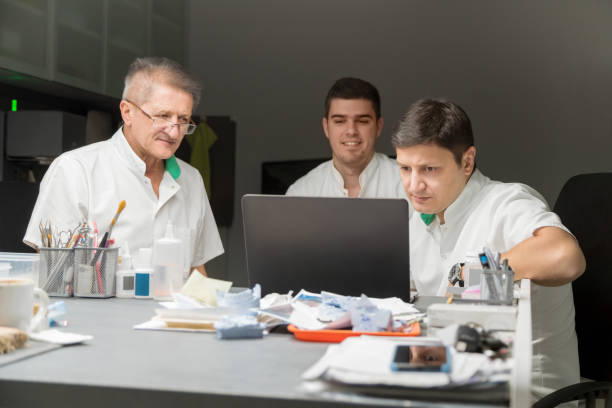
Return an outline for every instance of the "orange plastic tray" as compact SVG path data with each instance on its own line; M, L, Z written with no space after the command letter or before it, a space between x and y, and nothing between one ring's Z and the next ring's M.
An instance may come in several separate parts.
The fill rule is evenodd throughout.
M291 324L287 326L288 331L292 332L296 338L303 341L322 342L338 343L349 337L365 335L380 336L406 337L409 336L419 336L421 332L420 324L417 322L410 325L410 330L407 332L361 332L349 330L306 330L300 329Z

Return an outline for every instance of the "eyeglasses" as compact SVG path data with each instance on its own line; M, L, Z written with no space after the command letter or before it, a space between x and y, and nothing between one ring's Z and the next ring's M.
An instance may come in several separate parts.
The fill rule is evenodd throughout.
M172 129L175 125L182 134L192 134L195 130L197 126L191 119L189 123L175 123L173 122L158 116L153 116L144 111L140 106L126 99L123 99L127 102L133 105L139 109L145 116L152 120L153 126L158 129Z

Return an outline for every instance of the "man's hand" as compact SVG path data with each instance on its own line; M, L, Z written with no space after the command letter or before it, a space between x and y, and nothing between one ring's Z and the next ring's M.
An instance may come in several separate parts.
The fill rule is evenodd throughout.
M191 272L193 272L193 270L196 270L204 276L207 277L207 274L204 265L200 265L200 266L193 267Z

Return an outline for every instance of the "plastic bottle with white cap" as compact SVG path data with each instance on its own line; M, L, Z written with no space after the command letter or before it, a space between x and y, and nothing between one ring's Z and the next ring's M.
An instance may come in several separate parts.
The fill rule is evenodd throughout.
M121 298L134 298L135 276L128 242L126 241L120 247L120 263L118 263L116 275L116 297Z
M151 248L140 248L136 260L136 267L134 270L135 281L134 290L134 298L144 298L148 299L152 297L151 284L151 278L153 274L153 270L151 267L151 255L152 251Z
M153 297L158 300L168 300L172 299L172 293L177 292L181 289L183 282L183 266L184 264L182 239L175 237L173 224L170 220L167 225L166 234L163 238L156 240L153 247Z

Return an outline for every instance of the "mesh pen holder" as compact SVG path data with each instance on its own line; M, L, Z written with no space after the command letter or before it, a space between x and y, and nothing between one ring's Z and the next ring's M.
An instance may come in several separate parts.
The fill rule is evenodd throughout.
M74 295L80 297L106 298L115 296L115 278L118 256L119 247L107 248L90 248L78 247L74 249L75 290Z
M40 250L40 264L39 279L38 286L42 289L50 296L69 297L73 295L74 281L74 252L72 248L48 248L42 247Z

